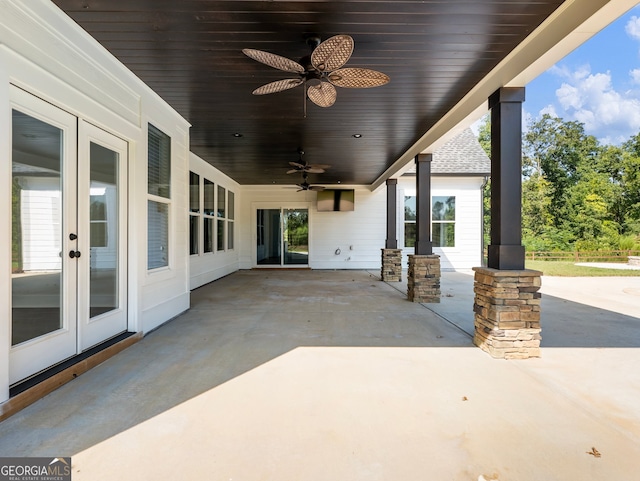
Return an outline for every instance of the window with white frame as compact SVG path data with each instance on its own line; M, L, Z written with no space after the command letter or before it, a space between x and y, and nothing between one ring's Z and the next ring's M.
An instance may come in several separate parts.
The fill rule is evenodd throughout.
M455 196L432 196L432 242L434 247L455 247Z
M404 205L404 243L405 247L414 247L416 239L416 220L417 216L416 211L416 196L405 196Z
M226 189L218 184L217 193L217 238L216 251L225 251L225 236L226 228L225 230L226 208Z
M190 172L190 209L191 241L190 254L211 253L218 251L230 250L234 248L235 194L231 191L193 172ZM202 249L200 250L199 242L200 238L199 233L202 228Z
M169 215L171 200L171 141L170 137L149 123L148 129L148 240L147 262L150 270L169 266Z
M201 222L200 197L200 176L193 172L189 172L189 200L190 242L190 255L196 255L200 253L199 244L199 235Z
M432 196L432 207L431 240L434 247L455 247L455 196ZM417 217L416 200L416 196L405 196L404 207L404 247L414 247L416 239L416 221Z
M203 228L204 232L204 253L209 253L214 252L215 226L215 184L207 179L205 177L204 182L204 206L203 204L204 226Z
M227 221L227 249L231 251L234 247L234 223L235 217L234 213L235 205L235 196L232 191L228 191Z

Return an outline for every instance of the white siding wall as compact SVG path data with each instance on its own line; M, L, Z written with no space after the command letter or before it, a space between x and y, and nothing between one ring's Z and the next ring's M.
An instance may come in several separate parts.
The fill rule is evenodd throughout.
M190 256L190 288L194 289L207 283L239 270L240 235L239 234L241 193L240 186L234 181L194 154L190 152L190 170L203 178L207 179L215 184L217 193L217 186L222 186L228 191L234 192L235 210L235 219L233 223L235 231L235 236L234 248L223 251L216 251L209 253L202 253L202 228L200 228L200 248L201 254ZM188 208L184 215L188 217ZM188 177L186 181L188 186Z
M316 269L380 269L381 250L384 246L386 230L386 190L382 188L373 193L364 188L355 188L355 210L350 212L316 212L316 192L296 192L295 187L271 186L245 186L242 191L239 213L239 222L240 268L245 269L256 267L256 209L299 208L309 208L309 267ZM335 186L341 189L348 189L352 186Z
M468 269L481 265L482 233L482 204L481 189L484 179L479 177L472 178L462 177L433 177L431 185L432 196L456 196L455 247L438 248L434 246L434 254L441 255L441 268L449 270L456 269ZM404 245L404 196L415 196L415 177L402 177L398 183L398 202L399 206L398 223L398 245L401 249ZM403 266L407 266L407 255L414 252L414 248L403 248Z
M10 83L127 141L129 146L128 275L128 330L146 333L189 307L189 271L187 210L188 206L188 123L49 0L3 0L0 4L0 117L0 158L11 159ZM172 155L172 176L170 214L170 262L168 268L147 272L147 123L153 124L171 137ZM11 313L11 162L1 162L0 167L0 218L2 224L0 230L0 320L0 403L8 398L9 372L8 368ZM62 252L70 249L65 245Z

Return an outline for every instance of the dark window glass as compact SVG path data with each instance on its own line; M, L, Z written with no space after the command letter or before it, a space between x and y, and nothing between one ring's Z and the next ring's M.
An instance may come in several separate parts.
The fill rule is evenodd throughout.
M199 252L199 222L200 216L190 216L190 255L197 255Z
M214 187L214 183L205 178L204 181L204 214L209 215L215 215L215 211L214 194L215 192Z
M170 187L171 173L170 169L171 159L170 155L171 147L171 138L152 125L149 125L148 136L148 193L154 195L170 198Z
M196 213L200 213L200 176L190 171L189 179L190 177L190 188L189 192L190 208L190 212Z

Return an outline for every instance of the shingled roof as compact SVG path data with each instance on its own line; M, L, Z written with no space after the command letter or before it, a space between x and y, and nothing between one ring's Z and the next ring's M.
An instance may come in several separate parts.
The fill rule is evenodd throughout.
M490 173L490 160L481 146L475 134L468 127L433 153L433 159L431 165L431 171L432 175L442 176L451 175L461 176L465 175L472 176L488 176ZM416 171L414 166L404 174L415 175Z

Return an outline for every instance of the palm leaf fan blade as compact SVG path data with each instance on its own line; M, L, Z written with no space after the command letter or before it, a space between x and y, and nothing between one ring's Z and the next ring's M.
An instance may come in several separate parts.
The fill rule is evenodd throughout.
M303 83L303 79L283 79L263 85L264 86L259 87L252 92L253 95L263 95L275 93L287 90L295 87Z
M326 40L316 47L311 56L311 63L319 72L330 72L339 68L346 64L353 52L354 46L354 42L353 38L347 35L337 35Z
M329 81L334 85L345 88L368 88L375 87L387 84L391 79L384 73L369 69L361 68L344 68L331 72L328 76Z
M261 63L283 71L302 74L305 72L305 68L297 62L281 56L272 53L254 49L243 49L242 52L249 57Z
M313 85L308 88L307 94L310 100L315 104L321 107L329 107L333 105L336 101L337 93L334 86L327 82L322 82L318 85Z

